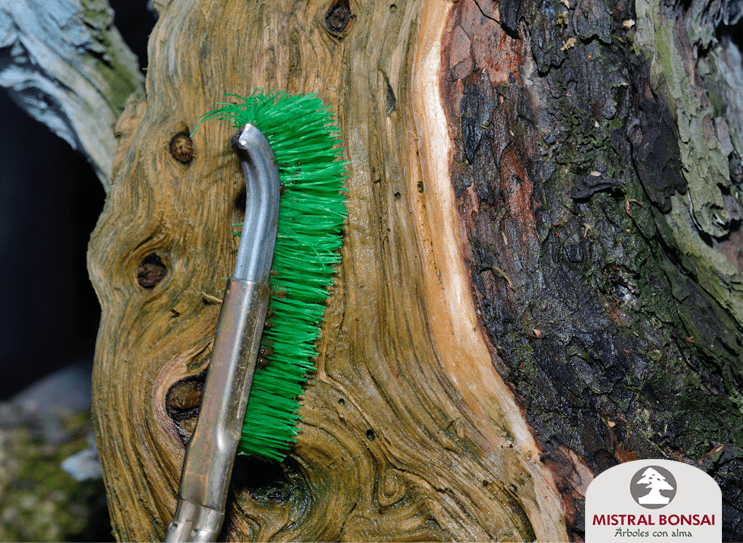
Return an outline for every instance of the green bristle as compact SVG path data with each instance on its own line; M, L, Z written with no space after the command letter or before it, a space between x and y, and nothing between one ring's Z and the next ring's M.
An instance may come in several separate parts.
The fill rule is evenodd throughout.
M339 263L343 224L346 216L344 180L347 176L345 162L341 161L340 137L331 112L316 95L291 96L285 93L255 91L248 98L229 95L240 100L239 104L218 104L224 106L203 116L202 120L228 119L238 128L250 122L267 137L275 156L284 189L281 198L276 245L271 280L272 295L269 302L269 316L263 344L273 350L266 368L256 367L238 452L268 460L283 460L286 451L296 439L299 402L308 373L314 371L315 348L329 287L332 283L333 266Z

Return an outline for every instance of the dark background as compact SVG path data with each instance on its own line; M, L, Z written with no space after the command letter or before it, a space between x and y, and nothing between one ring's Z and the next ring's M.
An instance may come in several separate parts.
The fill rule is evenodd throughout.
M4 91L0 89L0 155L2 159L0 170L0 401L11 397L34 381L59 369L73 364L89 368L92 362L100 311L86 268L87 243L104 203L104 191L87 160L44 126L19 109ZM146 43L156 18L145 0L111 0L115 14L115 23L125 40L139 58L141 67L146 66Z

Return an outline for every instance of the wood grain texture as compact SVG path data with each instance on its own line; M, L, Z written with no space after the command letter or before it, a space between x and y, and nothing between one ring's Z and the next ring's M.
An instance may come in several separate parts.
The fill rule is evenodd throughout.
M448 168L453 132L446 127L441 102L441 45L452 4L437 0L400 3L360 2L256 2L176 0L156 4L162 15L151 37L145 100L131 99L117 126L120 142L114 166L114 183L90 245L88 266L103 308L94 375L95 422L116 537L121 540L159 540L173 511L183 449L180 433L166 406L172 387L202 372L208 365L224 282L232 267L237 245L229 226L240 219L241 173L228 145L232 130L226 123L205 123L193 137L193 159L187 164L173 158L168 145L175 134L190 131L226 92L248 95L254 87L318 93L337 112L350 172L343 259L327 307L316 373L306 387L299 440L282 469L238 461L223 538L234 540L453 540L560 541L566 539L561 502L520 411L494 369L485 336L481 334L461 259L460 236ZM150 265L168 271L159 281L140 282L138 271Z

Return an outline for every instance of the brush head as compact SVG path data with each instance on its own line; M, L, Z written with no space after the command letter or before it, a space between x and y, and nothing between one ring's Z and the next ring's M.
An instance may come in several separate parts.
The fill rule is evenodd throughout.
M201 123L213 118L230 120L236 129L248 123L257 127L266 137L275 156L282 186L277 236L270 283L272 292L262 344L264 361L256 367L238 452L267 460L283 460L287 451L296 438L299 402L307 375L313 371L317 352L315 347L335 266L341 259L339 251L342 244L342 230L346 215L344 180L347 176L346 163L340 160L342 153L339 131L329 110L316 95L293 96L283 93L254 91L248 98L228 94L239 101L235 104L220 104L220 108L203 116Z

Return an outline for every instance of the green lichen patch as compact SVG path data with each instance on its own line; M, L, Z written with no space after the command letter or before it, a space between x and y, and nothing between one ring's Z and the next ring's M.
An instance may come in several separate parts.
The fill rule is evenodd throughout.
M105 83L103 97L111 109L119 114L123 112L127 98L133 93L144 93L143 77L140 71L137 58L126 45L113 23L113 11L106 0L80 0L80 27L74 30L76 35L85 37L74 41L78 47L79 59L84 71L88 76Z
M730 187L731 183L727 157L716 142L716 138L712 124L714 109L712 103L703 92L689 92L696 87L694 68L690 68L692 61L692 47L684 48L683 43L688 37L677 35L676 25L670 23L658 0L641 0L636 3L638 17L636 37L636 43L650 66L653 91L663 96L667 103L675 105L669 110L675 121L683 175L687 181L690 193L690 210L699 229L706 234L715 237L722 237L727 234L730 219L723 202L720 187Z

